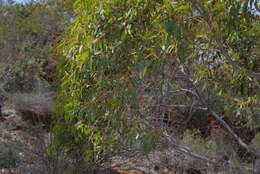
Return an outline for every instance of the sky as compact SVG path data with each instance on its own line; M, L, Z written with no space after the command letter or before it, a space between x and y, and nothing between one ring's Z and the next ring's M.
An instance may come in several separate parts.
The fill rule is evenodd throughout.
M21 3L28 2L30 0L15 0L15 2Z
M13 0L14 2L19 3L25 3L30 1L32 0ZM33 0L36 1L38 0Z

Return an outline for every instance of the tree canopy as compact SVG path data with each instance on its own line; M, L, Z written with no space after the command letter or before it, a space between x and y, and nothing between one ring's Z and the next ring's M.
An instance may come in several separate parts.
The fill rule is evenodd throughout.
M104 160L120 152L123 147L133 147L139 149L146 155L158 147L173 148L182 153L218 166L217 156L206 156L182 145L187 133L201 138L208 143L206 148L210 150L213 140L219 150L225 148L223 144L233 144L236 154L249 154L254 158L260 158L259 149L260 127L259 110L259 82L260 78L259 43L259 10L257 1L249 0L227 0L223 1L211 0L159 0L155 1L151 0L65 0L61 1L47 0L22 4L0 4L0 71L9 77L4 88L12 92L32 92L38 80L50 83L54 80L57 88L56 107L52 129L53 140L47 153L51 154L61 147L72 161L78 161L89 168L99 164ZM57 66L57 78L49 80L44 69L52 62ZM11 88L14 83L19 89ZM222 153L223 160L226 154ZM1 79L6 80L2 74Z
M57 123L56 129L63 134L56 133L60 143L66 146L71 154L82 156L88 161L98 161L102 155L110 153L112 149L122 143L131 144L137 144L147 152L152 149L161 135L160 128L151 124L152 119L165 115L167 111L176 119L177 111L193 113L202 110L212 116L237 142L241 146L251 153L259 156L255 150L247 145L235 130L239 128L257 129L260 125L258 116L259 110L259 38L259 23L258 16L251 13L249 8L251 1L230 0L224 1L204 1L188 0L172 1L166 0L154 1L144 0L116 1L76 0L73 5L75 17L66 37L57 48L60 59L59 74L60 84L56 119Z

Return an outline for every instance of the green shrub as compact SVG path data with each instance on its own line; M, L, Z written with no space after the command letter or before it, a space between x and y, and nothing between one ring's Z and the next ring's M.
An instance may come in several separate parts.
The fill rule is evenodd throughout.
M13 143L10 143L6 144L2 143L1 145L0 143L0 150L1 148L0 155L0 168L16 168L18 165L21 159L20 160L19 151L17 149L13 148Z

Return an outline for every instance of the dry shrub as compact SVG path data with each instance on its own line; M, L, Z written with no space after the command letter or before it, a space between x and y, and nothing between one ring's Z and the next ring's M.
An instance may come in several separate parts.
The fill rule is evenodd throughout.
M8 149L13 152L11 157L9 152L4 155L9 155L7 159L9 160L2 164L8 165L17 173L22 173L35 174L35 173L42 174L64 174L71 169L76 168L73 162L66 158L65 153L60 149L55 149L55 151L50 148L52 143L52 135L39 127L34 127L27 131L24 135L21 141L13 142L9 142Z

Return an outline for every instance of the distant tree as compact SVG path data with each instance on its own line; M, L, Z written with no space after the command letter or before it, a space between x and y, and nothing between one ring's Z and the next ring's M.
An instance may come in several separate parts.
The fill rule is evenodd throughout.
M3 88L10 92L25 91L33 91L39 83L51 83L49 75L50 70L46 70L46 67L54 66L51 59L53 46L57 44L61 37L65 27L69 22L65 14L69 11L58 2L50 0L42 3L32 1L25 4L10 3L1 5L0 18L0 67L2 83L4 83Z

